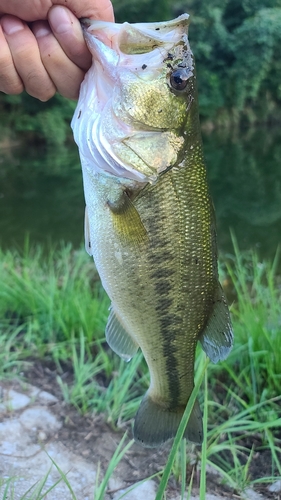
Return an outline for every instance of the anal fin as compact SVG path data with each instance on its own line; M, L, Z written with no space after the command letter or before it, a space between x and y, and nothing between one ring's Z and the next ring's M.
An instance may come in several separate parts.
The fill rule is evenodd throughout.
M228 355L233 345L233 333L229 310L221 285L219 282L216 294L214 298L214 306L206 326L200 338L199 339L203 349L212 362L216 363L221 360L224 360Z
M136 353L138 349L138 345L124 327L121 321L112 308L111 309L110 313L106 327L105 334L107 342L113 351L126 361L130 361L131 359Z

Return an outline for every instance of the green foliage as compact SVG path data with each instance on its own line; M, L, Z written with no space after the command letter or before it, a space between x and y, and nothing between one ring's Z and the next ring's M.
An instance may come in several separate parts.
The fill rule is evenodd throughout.
M280 477L279 442L281 423L280 413L281 333L280 310L280 278L277 255L273 262L259 260L256 253L241 254L234 239L234 255L227 255L221 268L221 277L227 293L232 299L231 311L235 335L235 345L227 360L216 365L208 363L208 375L205 355L199 347L195 367L195 389L189 401L160 482L156 498L162 500L171 472L181 483L181 499L185 498L186 486L190 494L193 474L200 465L200 499L205 499L207 466L214 468L235 492L242 492L245 488L258 482L272 482ZM20 364L32 355L40 359L55 361L57 368L57 380L65 400L83 412L103 412L107 420L113 427L120 426L133 417L148 385L147 369L140 354L129 363L122 362L105 346L103 333L108 312L108 301L101 289L93 264L83 251L73 252L69 246L64 245L46 255L39 247L31 248L27 244L24 252L2 251L0 257L0 328L1 350L0 357L1 377L12 376L21 369ZM188 464L193 470L189 487L186 478L187 456L181 438L193 403L204 378L204 397L200 401L204 409L204 442L201 450L194 451L197 461ZM272 462L272 473L266 477L252 478L255 456L265 450ZM123 441L113 458L103 479L98 479L96 490L103 499L109 477L122 454ZM72 381L62 376L65 364L68 372L72 369ZM12 481L7 480L3 486L8 495L12 486ZM41 490L45 484L42 479Z
M68 388L60 383L67 400L86 411L88 402L96 408L99 404L91 390L92 381L100 370L104 373L106 378L110 377L115 369L120 373L107 384L107 391L116 408L109 411L107 396L103 398L99 411L108 411L111 422L116 422L117 409L122 407L122 401L131 399L136 407L139 395L148 384L146 367L137 356L129 365L122 362L104 346L104 331L108 313L109 301L102 289L93 263L83 250L73 251L70 245L64 245L45 254L40 246L29 248L27 243L24 251L0 251L0 333L3 343L1 370L8 372L16 366L19 360L31 355L46 356L53 359L60 370L64 362L71 360L74 377L72 386ZM227 373L234 384L237 397L246 397L253 405L274 397L279 390L280 385L281 361L280 280L277 276L278 254L272 264L268 261L260 262L256 253L240 253L234 241L235 256L228 256L222 269L222 280L230 297L235 299L231 309L235 333L235 347L226 362L210 366L210 373L220 377L222 372ZM138 373L138 383L134 377L134 373ZM130 389L134 380L135 390Z
M1 120L5 124L5 128L9 128L20 137L24 136L32 141L43 140L47 145L57 147L62 145L70 135L70 122L73 115L76 104L75 102L68 100L57 94L49 102L42 102L33 98L26 93L19 94L21 95L12 96L0 94L0 106Z
M2 349L0 356L0 378L16 374L29 356L44 357L55 362L59 373L62 373L65 363L70 363L73 374L73 382L67 385L58 373L57 380L65 400L83 412L87 412L90 407L93 411L107 413L107 419L113 426L133 416L140 400L140 396L147 386L147 373L139 375L140 364L144 363L139 355L129 364L122 363L104 344L104 330L108 314L109 300L103 291L93 262L83 249L74 252L70 245L62 245L57 249L52 248L46 256L41 246L30 248L27 244L22 254L16 251L0 251L0 328L0 338ZM102 382L97 383L97 375L103 373Z
M235 324L236 342L236 348L231 355L230 361L223 364L224 368L231 373L231 377L240 389L243 398L247 397L252 404L256 404L270 398L274 398L280 391L281 373L280 375L281 359L281 313L280 282L276 278L276 273L279 257L279 250L273 262L259 262L258 258L256 253L244 255L240 253L236 242L234 239L235 258L228 261L226 267L227 273L231 280L237 299L231 310Z
M179 4L177 14L185 9L191 14L190 41L196 58L200 101L200 111L203 116L220 124L230 123L263 122L270 120L281 121L281 109L280 88L281 68L280 59L277 55L280 46L281 28L281 2L257 0L253 2L246 0L225 0L221 2L204 0L200 2L190 0L186 3Z
M281 36L281 8L277 8L261 9L254 15L246 19L234 32L232 49L235 59L230 72L234 82L233 91L233 95L228 95L229 102L232 98L235 105L240 112L249 103L253 102L257 104L258 109L265 107L259 104L260 100L267 102L266 92L281 104L280 97L280 83L276 86L277 81L281 81L281 66L276 53L280 50Z
M190 42L196 58L200 103L200 112L202 117L219 125L242 124L273 121L281 122L281 64L279 55L281 35L281 0L200 0L180 0L176 2L172 0L113 0L117 22L139 22L158 21L172 18L184 12L191 14ZM32 139L39 138L51 145L57 146L63 144L70 133L69 124L76 104L57 95L47 103L40 102L25 94L18 96L8 96L0 94L0 110L5 126Z
M91 259L87 258L84 250L73 252L70 245L66 245L56 250L51 249L47 256L43 253L43 249L39 246L30 249L27 243L22 256L16 251L0 252L0 318L5 318L4 324L16 326L21 323L25 341L30 347L37 344L37 337L40 336L42 347L46 342L51 346L59 342L69 342L71 347L72 337L79 338L81 330L86 339L91 342L93 337L97 340L103 331L109 303L101 288L96 271Z

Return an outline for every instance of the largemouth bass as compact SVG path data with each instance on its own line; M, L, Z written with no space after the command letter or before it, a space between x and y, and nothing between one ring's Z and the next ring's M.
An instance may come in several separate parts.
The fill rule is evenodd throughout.
M233 336L228 307L218 279L216 233L213 207L208 190L200 131L194 62L187 35L189 16L185 14L172 21L159 23L117 24L99 21L82 20L86 40L93 57L93 64L83 82L77 107L72 123L75 140L79 147L83 173L86 204L85 225L86 249L93 256L104 287L112 302L106 330L106 339L111 348L124 359L131 360L140 346L150 371L150 385L135 418L134 439L146 446L157 446L175 435L186 405L194 386L194 363L196 346L199 339L204 350L214 363L227 357L232 346ZM202 440L202 419L199 405L196 401L185 432L188 440L199 444Z

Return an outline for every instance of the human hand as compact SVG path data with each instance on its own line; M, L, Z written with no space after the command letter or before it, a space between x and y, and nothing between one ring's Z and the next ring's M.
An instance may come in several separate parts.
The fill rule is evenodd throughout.
M84 17L114 21L112 5L110 0L43 0L39 2L35 0L0 0L0 91L10 94L18 94L25 90L31 95L43 101L50 99L57 91L63 96L73 99L78 97L79 89L85 73L91 65L91 56L86 46L78 19Z

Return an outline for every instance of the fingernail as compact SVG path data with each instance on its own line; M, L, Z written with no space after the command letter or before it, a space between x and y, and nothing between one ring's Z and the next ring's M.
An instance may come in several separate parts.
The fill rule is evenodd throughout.
M38 22L32 26L32 29L34 34L36 38L40 38L49 35L51 32L51 30L47 22Z
M64 8L60 6L55 6L50 10L49 17L49 21L52 28L54 32L58 34L62 34L69 31L73 23L69 14L67 10Z
M1 23L3 30L7 35L11 35L15 33L24 29L24 24L18 19L11 16L6 16L2 18Z

